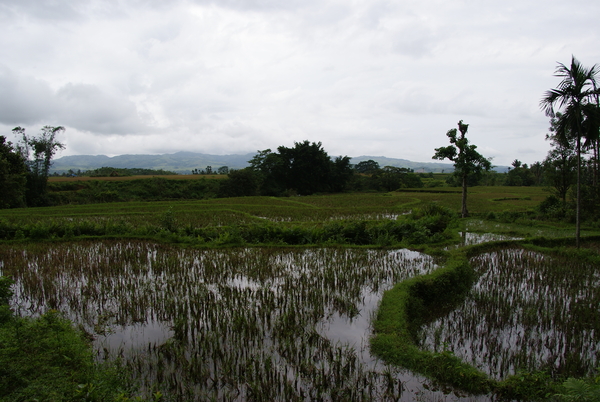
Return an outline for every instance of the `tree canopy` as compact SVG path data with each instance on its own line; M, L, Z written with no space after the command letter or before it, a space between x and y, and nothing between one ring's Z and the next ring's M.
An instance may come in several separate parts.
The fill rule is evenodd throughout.
M66 130L61 126L54 127L48 126L44 126L38 136L30 136L26 134L26 130L21 127L17 127L12 130L15 135L22 138L17 146L17 151L25 162L27 167L26 184L26 202L28 206L39 206L48 205L47 194L47 182L50 168L52 163L52 159L58 150L65 148L65 145L57 140L56 136Z
M25 193L28 169L24 158L12 144L11 142L8 142L4 136L0 136L0 208L12 208L25 206Z
M462 120L459 120L458 125L459 136L456 128L449 130L446 134L450 141L451 145L444 147L436 148L433 158L439 160L448 159L454 162L455 173L461 177L462 185L462 217L468 217L467 202L467 180L469 175L481 172L483 170L487 170L491 169L491 162L476 151L477 146L470 144L466 136L468 129L468 124L464 124Z
M323 148L321 143L312 143L305 141L295 143L293 149L283 146L277 147L277 152L273 152L269 149L257 153L249 162L259 181L259 193L266 195L282 195L286 193L295 193L301 195L307 195L322 192L341 192L352 175L349 156L338 157L333 161Z

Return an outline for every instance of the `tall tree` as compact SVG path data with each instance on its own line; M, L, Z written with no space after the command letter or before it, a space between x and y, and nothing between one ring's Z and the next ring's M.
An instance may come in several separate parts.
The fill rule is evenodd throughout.
M276 154L269 149L259 152L249 161L252 170L256 173L260 183L260 193L264 195L281 195L288 192L306 195L318 192L343 191L353 172L350 163L350 157L339 157L332 161L320 143L312 143L308 141L296 142L293 148L279 146Z
M461 215L463 218L469 216L467 205L467 182L469 175L481 172L483 170L487 171L491 169L491 162L476 151L477 146L469 144L466 134L468 130L468 124L464 124L461 119L458 123L458 129L451 129L446 134L452 145L435 149L436 152L432 158L440 160L448 159L454 162L455 173L461 178L462 186L462 206Z
M65 145L56 139L57 135L65 131L64 127L60 126L54 127L48 126L44 126L38 136L28 136L24 128L18 126L12 130L15 135L22 137L18 147L21 154L27 159L27 163L29 170L27 180L27 204L35 206L46 205L47 183L50 168L52 163L52 159L58 150L65 148Z
M5 136L0 136L0 208L4 208L25 207L25 200L27 173L27 166L23 157L18 150L14 148L11 142L7 142Z
M566 206L568 192L572 185L576 183L577 160L576 153L575 138L570 133L566 136L564 132L559 135L557 133L559 126L558 122L563 114L556 112L556 116L550 119L550 133L546 135L546 140L550 141L552 147L543 163L545 183L553 187L555 195L562 201L563 207Z
M354 168L358 173L365 174L372 174L376 172L376 171L380 169L380 167L379 163L373 160L368 160L366 161L362 161L358 163L354 166Z
M576 221L576 244L579 248L580 242L581 208L581 165L582 139L586 139L588 143L597 137L600 120L596 98L598 93L597 84L598 66L594 65L590 68L585 68L573 55L570 67L559 62L554 75L562 79L557 88L547 91L540 102L540 106L549 117L556 117L558 110L562 109L562 114L558 119L556 135L565 138L571 136L575 139L575 143L577 158Z

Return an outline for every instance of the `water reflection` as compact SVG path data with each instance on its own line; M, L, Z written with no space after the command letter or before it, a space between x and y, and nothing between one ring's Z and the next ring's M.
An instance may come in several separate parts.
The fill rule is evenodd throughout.
M178 400L245 400L258 395L267 400L416 400L487 400L483 398L460 398L425 389L425 380L406 371L385 366L371 356L368 349L371 317L384 291L393 284L415 275L431 272L436 267L431 257L406 250L317 249L303 250L262 249L192 250L135 241L125 243L106 241L100 242L24 246L26 250L0 247L0 258L17 280L14 307L24 314L38 314L50 307L57 308L96 337L95 346L100 357L122 356L144 384L160 383L164 392Z
M593 374L600 360L600 323L598 319L597 308L600 303L600 281L596 268L593 264L556 256L551 256L519 248L510 248L474 257L471 261L480 276L464 303L454 311L423 327L421 333L422 344L433 351L447 348L466 361L470 362L494 378L501 379L513 374L520 370L546 370L553 375L576 376L588 376Z

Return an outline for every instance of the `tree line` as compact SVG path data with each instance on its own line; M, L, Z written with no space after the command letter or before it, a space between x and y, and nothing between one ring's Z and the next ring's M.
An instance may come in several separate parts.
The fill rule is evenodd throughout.
M329 157L321 143L305 141L294 143L294 147L279 146L276 151L268 149L259 152L249 161L250 167L243 169L229 171L228 180L222 183L221 196L252 196L256 195L277 196L308 195L318 193L329 193L363 191L393 191L402 188L415 188L424 187L421 178L410 169L388 166L381 168L377 162L371 160L352 165L348 156Z
M9 208L29 206L44 206L50 204L47 195L47 185L52 159L58 150L66 148L64 144L58 141L56 137L65 130L63 126L43 126L39 135L35 136L28 135L23 127L17 127L12 130L14 134L20 138L18 143L14 144L7 140L5 136L0 136L0 189L0 208Z

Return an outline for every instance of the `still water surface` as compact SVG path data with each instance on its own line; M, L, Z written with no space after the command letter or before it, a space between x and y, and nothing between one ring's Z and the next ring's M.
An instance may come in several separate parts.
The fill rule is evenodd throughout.
M135 372L143 387L159 382L163 392L177 400L204 400L212 397L222 400L240 401L259 396L273 400L329 400L486 401L487 397L458 396L437 391L423 378L407 371L386 366L369 353L370 322L384 291L396 283L413 276L430 272L437 267L431 257L409 250L321 249L292 250L282 249L191 250L139 241L126 242L104 241L98 242L29 246L1 250L2 272L16 278L13 308L22 315L37 315L52 307L61 311L95 337L94 345L99 359L121 357Z

